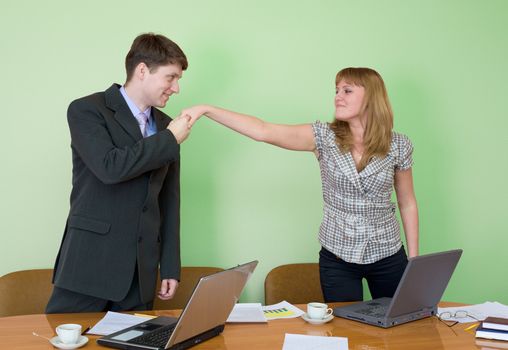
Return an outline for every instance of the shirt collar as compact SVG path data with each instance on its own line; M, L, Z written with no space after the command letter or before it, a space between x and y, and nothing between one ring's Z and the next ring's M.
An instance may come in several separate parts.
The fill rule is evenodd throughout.
M133 115L133 116L137 116L141 113L144 113L148 117L149 122L151 118L151 106L148 107L145 111L141 111L127 94L124 86L123 86L119 89Z

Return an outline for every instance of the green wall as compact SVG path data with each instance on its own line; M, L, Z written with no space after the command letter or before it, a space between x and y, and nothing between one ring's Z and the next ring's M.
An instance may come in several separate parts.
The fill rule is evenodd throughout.
M508 304L507 253L507 131L506 93L508 44L508 1L344 1L340 0L286 1L191 0L187 1L47 1L3 0L0 6L1 83L0 94L2 113L0 200L0 275L19 269L52 267L66 219L71 182L70 141L66 121L66 107L72 99L107 88L112 82L124 82L123 60L135 35L148 31L161 32L179 43L189 57L190 66L181 82L182 93L171 98L166 110L172 116L193 103L210 103L249 113L277 123L303 123L333 118L334 76L339 69L349 66L369 66L379 71L385 79L395 113L396 130L407 134L415 144L414 176L421 221L421 253L461 247L465 252L443 299L473 303L496 300ZM322 213L321 189L318 164L312 154L291 152L249 140L202 118L182 148L182 264L228 267L257 258L261 262L242 299L263 302L263 281L269 269L285 263L318 261L317 233Z

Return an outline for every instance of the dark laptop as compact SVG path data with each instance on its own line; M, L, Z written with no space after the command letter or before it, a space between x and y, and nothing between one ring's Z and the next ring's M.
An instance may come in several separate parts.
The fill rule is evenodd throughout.
M237 302L244 287L259 261L253 261L242 265L204 277L200 279L179 318L160 316L155 318L98 339L97 343L104 346L125 349L186 349L218 335L223 331L225 323L234 306Z
M386 328L431 316L436 314L438 305L463 251L460 249L408 258L408 263L393 298L381 298L334 308L334 315L345 318L381 327Z

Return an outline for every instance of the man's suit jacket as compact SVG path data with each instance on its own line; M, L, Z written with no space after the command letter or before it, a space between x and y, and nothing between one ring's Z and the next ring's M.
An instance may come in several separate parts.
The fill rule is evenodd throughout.
M53 281L58 287L108 300L119 301L125 297L132 283L137 262L142 302L152 301L155 294L157 271L160 260L161 278L179 279L180 271L179 222L180 211L179 176L180 171L179 146L171 131L165 129L171 119L159 110L151 108L158 132L150 137L143 138L138 124L120 92L118 85L113 84L108 90L72 101L68 110L68 121L70 129L73 167L72 182L73 187L70 199L70 210L59 253L56 260Z

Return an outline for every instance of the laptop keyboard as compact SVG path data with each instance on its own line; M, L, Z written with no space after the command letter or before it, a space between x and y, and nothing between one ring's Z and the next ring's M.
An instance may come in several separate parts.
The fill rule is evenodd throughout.
M129 342L134 344L145 345L160 348L165 348L171 333L172 333L176 325L175 323L171 325L165 326L153 331L148 333L129 340Z
M387 307L386 305L382 306L378 306L370 307L362 309L356 310L356 312L362 314L370 316L378 317L382 317L386 315Z

